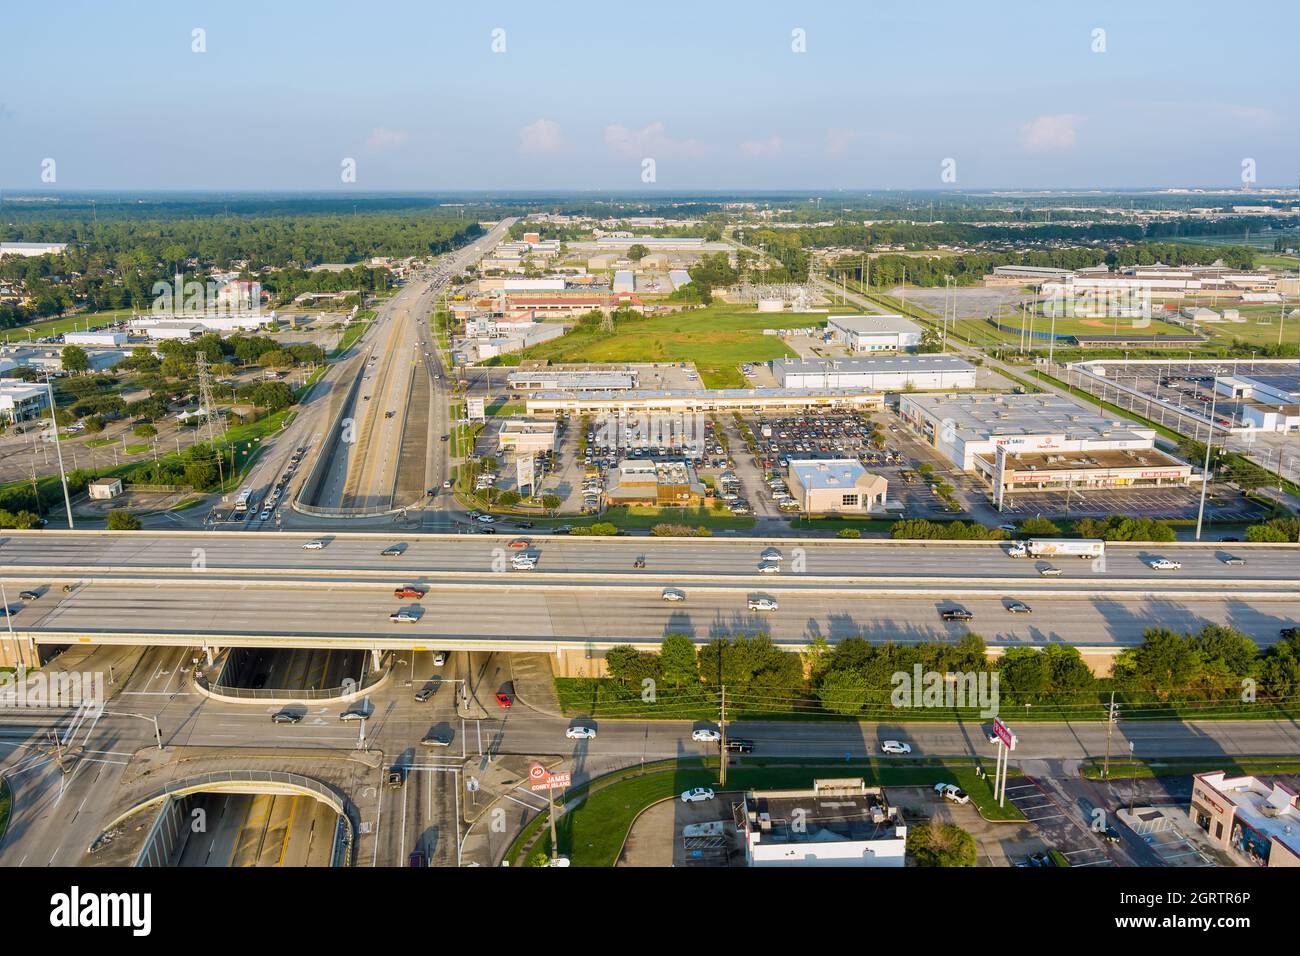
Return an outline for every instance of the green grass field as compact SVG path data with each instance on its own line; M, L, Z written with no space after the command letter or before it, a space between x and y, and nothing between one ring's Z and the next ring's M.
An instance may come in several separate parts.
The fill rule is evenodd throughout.
M124 310L112 310L90 313L83 313L40 321L5 331L5 338L8 342L42 337L106 325L120 319L130 319L133 314L130 309Z
M761 362L795 355L778 337L762 335L762 329L790 324L792 318L758 313L756 309L727 305L714 305L698 310L657 317L619 321L612 335L582 328L557 339L537 345L520 353L521 360L548 360L559 363L601 363L694 362L706 388L745 388L748 384L737 367L744 362Z

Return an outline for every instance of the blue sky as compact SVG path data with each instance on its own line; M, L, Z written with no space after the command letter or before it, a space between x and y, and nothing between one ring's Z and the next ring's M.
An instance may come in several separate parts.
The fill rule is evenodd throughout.
M10 4L0 31L0 187L11 189L595 189L608 190L1127 187L1240 184L1242 160L1254 159L1260 186L1295 186L1300 169L1300 97L1294 66L1300 3L1259 2L1237 7L1198 2L976 3L564 2L549 3L263 2L182 2ZM56 160L56 184L41 183L41 163ZM356 184L341 184L341 163L356 162ZM955 159L956 183L940 181L943 160ZM191 52L194 29L205 30L206 53ZM655 160L655 183L640 179L645 158ZM505 52L492 52L493 30L504 29ZM807 52L793 52L794 30L804 30Z

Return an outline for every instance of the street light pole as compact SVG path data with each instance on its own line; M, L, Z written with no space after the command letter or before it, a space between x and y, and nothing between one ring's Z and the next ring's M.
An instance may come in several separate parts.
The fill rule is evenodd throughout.
M74 523L67 480L64 468L55 410L55 402L51 383L47 367L45 377L48 398L50 406L51 434L56 450L62 487L64 496L67 519L69 529L74 529Z
M1201 537L1204 512L1209 479L1210 456L1213 438L1213 431L1217 398L1217 373L1212 381L1212 398L1203 472L1202 488L1198 513L1195 540L1200 541Z

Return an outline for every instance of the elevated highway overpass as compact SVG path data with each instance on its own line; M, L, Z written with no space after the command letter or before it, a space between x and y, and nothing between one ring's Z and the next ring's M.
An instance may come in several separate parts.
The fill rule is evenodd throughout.
M301 549L310 536L300 534L33 532L0 536L0 578L13 600L18 589L41 591L12 615L13 640L1 643L6 657L40 645L99 644L286 647L547 651L577 661L616 644L657 645L667 633L684 633L701 642L738 633L769 633L781 645L797 647L817 638L909 642L950 639L972 630L996 648L1068 642L1104 658L1138 642L1151 625L1192 630L1211 622L1234 626L1265 646L1300 620L1297 546L1231 546L1246 565L1224 565L1220 545L1112 546L1104 566L1058 559L1063 576L1044 579L1033 561L1011 559L994 543L957 544L733 539L609 539L533 536L528 541L540 560L535 571L509 571L510 537L334 535L319 552ZM758 574L758 555L770 546L782 550L783 572ZM1154 572L1143 562L1156 554L1182 561L1181 572ZM962 605L975 615L970 623L944 623L941 609ZM396 599L392 589L406 583L428 590L421 601ZM774 611L749 610L749 596L768 595L780 604ZM391 622L388 614L409 607L419 618L411 623ZM667 603L660 596L667 586L685 592L686 601ZM1029 603L1030 614L1009 613L1011 599ZM404 554L385 557L379 551L400 541ZM645 570L631 567L637 556L645 556Z

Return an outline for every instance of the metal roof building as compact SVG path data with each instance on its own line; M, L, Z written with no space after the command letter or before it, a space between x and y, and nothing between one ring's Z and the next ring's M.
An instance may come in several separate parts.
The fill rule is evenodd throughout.
M864 388L883 391L914 389L975 388L976 370L974 365L954 355L942 354L902 355L838 359L778 359L771 363L772 372L784 388Z

